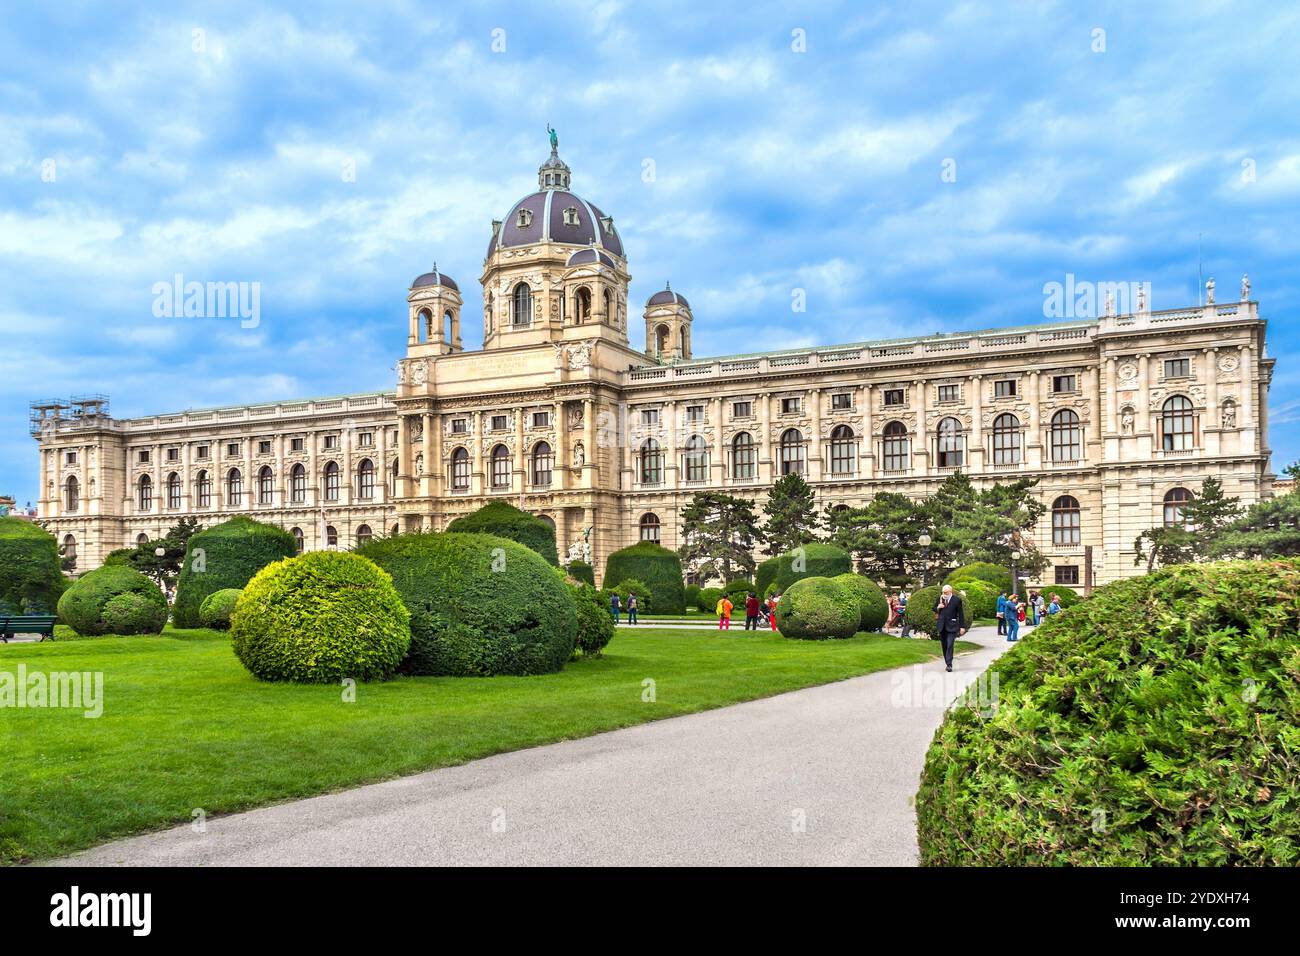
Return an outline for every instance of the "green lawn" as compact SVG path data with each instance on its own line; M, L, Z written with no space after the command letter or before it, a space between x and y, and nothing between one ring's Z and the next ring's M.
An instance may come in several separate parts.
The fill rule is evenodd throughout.
M340 687L260 684L238 664L222 632L168 630L162 637L107 638L0 645L0 672L101 671L104 676L104 714L96 720L67 709L0 709L0 863L50 858L121 836L191 820L192 811L224 813L471 760L475 758L720 706L925 660L937 654L937 642L873 635L822 643L786 640L767 632L723 634L649 628L636 632L620 631L602 658L571 661L559 674L525 678L404 678L356 687L356 703L344 703ZM642 702L645 679L655 681L655 702Z

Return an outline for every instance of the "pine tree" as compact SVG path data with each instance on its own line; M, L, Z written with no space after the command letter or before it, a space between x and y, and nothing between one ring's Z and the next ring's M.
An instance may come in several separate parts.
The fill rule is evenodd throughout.
M792 473L783 476L775 482L770 490L768 499L763 508L766 519L762 534L765 545L764 553L774 557L817 539L819 521L814 502L814 492L802 476Z
M1182 515L1185 523L1194 535L1193 549L1198 557L1209 557L1214 542L1225 528L1242 516L1240 498L1225 496L1221 480L1215 477L1208 477L1203 481L1200 493L1182 507Z
M678 552L684 566L692 566L704 581L719 577L725 583L741 576L752 577L756 564L753 554L756 542L758 520L751 501L722 493L700 492L694 495L682 512L683 543Z
M858 571L873 579L884 578L888 583L898 585L919 578L927 557L918 540L921 535L932 532L929 515L924 504L899 493L881 492L866 507L827 511L825 518L829 541L847 550L853 555Z

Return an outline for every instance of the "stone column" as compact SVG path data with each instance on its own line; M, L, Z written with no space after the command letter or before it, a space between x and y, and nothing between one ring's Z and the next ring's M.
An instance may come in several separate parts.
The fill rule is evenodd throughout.
M1203 351L1201 360L1204 373L1202 379L1205 383L1206 407L1205 415L1206 421L1202 422L1201 433L1201 443L1206 452L1211 455L1218 454L1221 448L1221 420L1219 412L1218 387L1217 348L1208 348Z
M758 458L756 472L761 484L769 484L775 480L777 469L772 457L771 442L771 408L772 396L769 391L758 395L756 400L760 408L760 421L761 431L758 439L756 451Z
M982 416L982 375L975 375L970 378L972 417L970 468L971 472L982 471L986 463L986 459L983 441Z
M470 415L472 424L471 429L471 438L472 444L469 449L471 473L469 494L476 496L483 495L485 480L483 462L483 422L484 412L475 409Z
M596 439L596 427L597 405L593 397L583 400L584 418L584 462L581 486L595 488L599 483L598 450Z
M1238 411L1238 422L1241 428L1249 428L1255 420L1255 403L1257 397L1255 391L1253 360L1253 348L1249 345L1241 345L1240 353L1241 402ZM1249 444L1242 449L1248 448L1253 451L1255 445Z
M666 441L664 486L669 489L676 489L678 485L678 429L677 406L676 401L666 401L661 414L664 418Z
M182 476L182 496L181 500L182 510L188 512L192 510L195 503L192 497L191 490L193 478L192 473L192 444L188 440L182 444L181 458Z
M426 470L429 475L429 495L432 500L426 507L426 512L432 510L433 502L441 498L446 477L446 471L443 461L443 416L437 412L427 416L426 434L426 442L430 444L430 456L426 454Z
M875 453L873 430L873 388L869 383L860 388L861 404L860 408L862 427L862 434L859 458L861 466L859 470L862 477L870 479L874 477L876 460Z
M823 446L821 430L822 422L822 398L820 389L813 388L808 391L807 398L811 406L811 438L809 448L809 480L818 481L822 479L823 473Z
M1143 353L1139 358L1139 408L1137 409L1136 424L1137 431L1141 434L1150 435L1151 429L1149 367L1149 354Z
M921 380L914 380L912 384L913 396L917 413L916 435L913 444L913 459L919 458L918 466L915 470L917 474L924 476L929 473L931 438L927 425L926 390L926 383Z
M426 412L421 415L422 427L423 431L422 435L421 452L424 464L424 478L418 485L422 497L431 498L434 493L432 474L437 464L434 455L434 430L435 426L434 417L431 413Z
M571 463L564 401L554 401L552 413L556 438L554 451L555 463L553 470L553 485L556 490L562 491L568 487L569 470ZM557 510L557 535L559 529L563 507Z
M1082 449L1085 462L1093 458L1088 451L1090 444L1099 443L1101 432L1101 419L1102 383L1100 362L1094 367L1086 371L1093 380L1091 392L1089 421L1084 427Z
M1040 409L1042 385L1041 376L1039 370L1032 370L1029 376L1030 402L1030 419L1024 460L1029 467L1034 468L1042 467L1042 459L1041 408Z
M165 491L163 486L162 467L163 445L157 442L153 447L153 454L152 458L153 466L153 506L151 511L156 514L161 514L164 510L164 497Z
M720 486L725 483L726 472L725 444L723 435L724 403L721 396L716 396L713 403L714 451L710 469L713 485Z

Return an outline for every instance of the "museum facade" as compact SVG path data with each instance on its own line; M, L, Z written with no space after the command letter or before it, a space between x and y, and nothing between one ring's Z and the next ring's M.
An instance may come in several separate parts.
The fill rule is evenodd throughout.
M1047 512L1030 537L1051 562L1045 581L1080 586L1134 574L1133 541L1144 528L1181 520L1181 506L1211 474L1246 504L1271 495L1266 401L1274 362L1265 352L1265 324L1243 278L1240 301L1204 305L1154 312L1144 297L1121 315L1109 301L1097 318L713 358L693 356L691 304L671 288L650 296L635 330L629 326L628 263L614 219L570 190L571 173L553 148L534 190L494 223L481 274L484 346L464 351L459 284L435 268L414 281L407 293L408 337L393 391L184 411L140 418L114 419L103 396L32 403L32 433L40 444L40 516L85 572L114 549L161 536L183 515L209 525L241 513L290 529L305 550L349 547L376 535L446 524L494 499L505 499L554 523L561 555L590 555L599 576L609 553L643 538L678 547L680 512L693 493L713 489L762 501L773 480L791 471L805 475L823 506L858 506L884 489L922 497L958 469L980 484L1035 476Z

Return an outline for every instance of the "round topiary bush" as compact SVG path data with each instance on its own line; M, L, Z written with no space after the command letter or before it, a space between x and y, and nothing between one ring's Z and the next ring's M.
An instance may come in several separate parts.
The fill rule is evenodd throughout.
M742 606L748 594L755 589L753 582L747 579L737 579L727 583L722 590L735 604Z
M161 634L167 620L168 610L166 600L158 584L131 567L111 565L99 568L82 576L73 583L58 602L58 617L82 636L113 634L120 635Z
M1079 593L1070 587L1058 585L1051 585L1040 589L1049 603L1053 594L1058 595L1060 607L1064 609L1072 607L1085 599Z
M537 552L511 540L489 535L464 533L410 533L372 542L357 550L389 572L411 615L411 645L402 670L412 674L469 676L522 675L559 671L574 649L577 628L576 611L571 589Z
M608 614L608 598L611 593L618 593L620 602L620 610L626 614L628 606L629 595L636 593L638 605L638 615L646 613L657 613L653 591L643 582L635 580L624 580L605 591L606 609Z
M968 580L980 580L992 585L997 591L1010 593L1012 586L1010 568L988 562L977 562L956 568L944 578L944 583L955 585L957 581Z
M679 557L675 552L649 541L642 541L632 546L616 551L609 556L603 580L605 585L630 579L644 582L654 593L656 613L682 613L685 609L685 598L682 571Z
M813 542L779 556L777 572L775 578L779 590L785 592L795 580L810 577L832 577L852 572L851 558L848 552L836 546L818 542Z
M780 563L779 557L773 557L760 562L757 566L755 573L755 584L756 594L763 596L768 593L768 587L776 581Z
M1296 727L1300 726L1300 560L1181 565L1108 585L1038 629L995 663L997 709L960 706L948 712L929 750L916 800L921 862L940 866L1295 866L1300 860L1300 807L1295 798Z
M493 501L472 513L455 519L446 528L446 532L489 534L515 541L539 554L551 565L558 567L559 563L554 527L549 523L504 501Z
M0 606L8 607L11 613L53 613L67 585L62 569L56 538L34 522L14 517L0 517Z
M601 593L590 584L570 585L573 593L576 615L576 633L575 648L585 656L598 656L614 637L616 629L607 604L602 598Z
M208 595L204 600L200 609L200 621L203 627L221 630L229 630L231 617L243 589L233 588L226 588Z
M813 577L798 579L784 591L777 607L777 619L779 632L786 637L804 639L842 638L852 636L859 628L862 613L860 600L857 594L850 586L830 578Z
M270 563L297 554L296 541L288 531L241 516L236 517L195 534L188 541L186 554L178 580L173 609L173 621L177 628L193 628L201 625L200 612L203 601L208 595L225 588L243 588L257 572Z
M570 577L579 582L589 584L594 588L595 584L594 570L591 565L583 561L573 561L567 567L567 572Z
M949 581L956 591L962 592L966 603L970 606L973 619L988 619L995 618L996 614L999 591L995 586L982 580L972 578L970 579L960 579L955 582Z
M855 595L859 605L860 615L858 630L870 632L876 632L882 629L889 616L889 608L887 599L877 584L862 575L850 573L836 576L832 580L850 589Z
M905 614L905 620L912 630L926 634L937 640L937 613L935 609L943 592L940 585L932 585L915 592L910 596ZM971 602L963 600L963 616L967 630L972 626L974 618ZM958 585L953 585L955 591Z
M254 676L262 680L307 683L335 682L346 678L367 681L388 677L402 661L410 644L410 617L389 575L367 559L353 553L322 551L276 561L260 570L243 589L231 618L232 647L239 660Z

